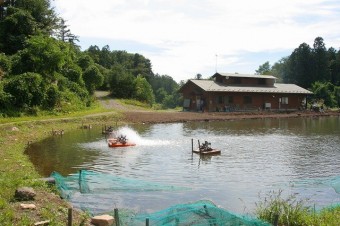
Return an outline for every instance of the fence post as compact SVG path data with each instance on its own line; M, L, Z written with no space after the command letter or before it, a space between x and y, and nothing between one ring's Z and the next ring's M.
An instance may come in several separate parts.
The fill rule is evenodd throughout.
M68 208L68 226L72 226L73 217L72 212L72 207L70 208Z
M114 214L115 222L116 226L120 226L120 224L118 210L116 207L114 210Z
M274 216L274 220L273 224L274 226L278 226L279 216L279 214L275 214Z

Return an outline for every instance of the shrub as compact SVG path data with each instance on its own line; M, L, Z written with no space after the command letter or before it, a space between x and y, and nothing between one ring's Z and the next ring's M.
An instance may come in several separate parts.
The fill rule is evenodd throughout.
M43 84L43 80L41 75L36 73L30 73L30 72L15 76L9 79L5 82L3 90L12 96L12 105L18 108L30 107L34 106L41 105L44 96L45 88Z
M269 192L263 201L256 203L256 208L255 212L258 218L269 222L273 224L278 223L278 225L292 225L290 226L306 225L303 223L310 212L310 207L305 207L305 200L297 200L296 195L291 195L285 199L282 196L282 190L277 191L279 192L271 191Z

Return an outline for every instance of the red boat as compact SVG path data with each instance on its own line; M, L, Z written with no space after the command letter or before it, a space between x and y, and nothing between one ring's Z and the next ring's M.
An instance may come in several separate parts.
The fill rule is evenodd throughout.
M119 136L118 138L114 138L108 139L108 146L111 147L125 147L134 146L137 144L130 142L128 142L125 136Z

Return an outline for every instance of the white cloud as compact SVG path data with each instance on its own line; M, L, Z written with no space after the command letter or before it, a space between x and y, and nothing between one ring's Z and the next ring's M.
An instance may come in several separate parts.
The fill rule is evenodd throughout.
M245 58L245 52L257 52L261 53L277 51L287 51L288 54L302 42L312 44L315 37L319 36L323 37L327 46L338 48L340 33L337 28L340 27L340 3L333 0L259 0L255 1L251 0L136 0L99 0L95 1L83 0L55 0L53 4L62 17L67 20L73 33L82 37L93 39L92 44L96 45L96 39L119 40L128 40L154 47L163 51L149 52L144 50L140 52L152 61L154 72L171 76L177 81L191 78L198 73L210 75L215 72L216 65L216 53L218 57L218 69L233 71L233 65L245 65L243 73L253 73L260 63L253 61L253 68L247 68L248 62L239 61Z

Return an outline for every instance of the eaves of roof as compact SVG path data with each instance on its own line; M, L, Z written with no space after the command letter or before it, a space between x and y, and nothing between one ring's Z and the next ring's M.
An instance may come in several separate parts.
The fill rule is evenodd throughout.
M253 93L285 93L290 94L288 93L301 94L312 94L312 92L296 85L294 84L288 84L276 83L275 82L274 87L254 86L239 86L229 85L227 86L216 82L211 80L189 80L192 82L203 90L207 92L232 92Z

